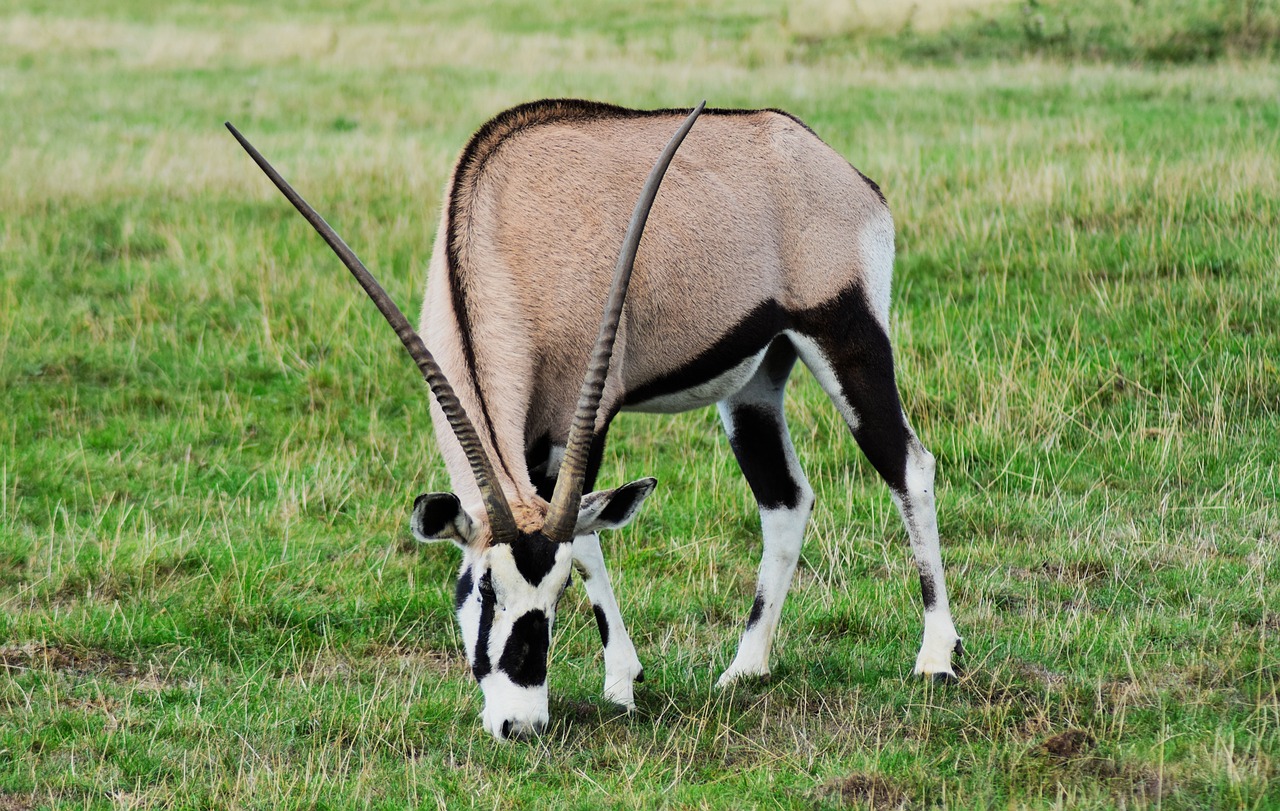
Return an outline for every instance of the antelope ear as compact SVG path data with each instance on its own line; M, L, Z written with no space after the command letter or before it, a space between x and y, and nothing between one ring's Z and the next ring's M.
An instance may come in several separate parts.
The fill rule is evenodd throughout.
M420 494L415 500L410 521L410 528L416 539L422 542L450 541L464 550L475 539L480 525L461 505L457 497L450 493Z
M614 529L623 527L632 520L643 502L653 491L656 485L656 479L648 477L624 485L614 490L593 492L582 497L574 536L587 534L602 529Z

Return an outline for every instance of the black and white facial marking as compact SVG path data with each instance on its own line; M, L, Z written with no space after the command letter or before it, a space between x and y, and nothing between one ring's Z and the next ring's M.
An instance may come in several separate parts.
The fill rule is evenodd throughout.
M542 732L549 719L547 688L547 659L557 603L567 585L571 569L572 544L551 542L539 533L522 534L509 544L495 544L480 550L467 548L455 592L455 608L472 671L484 694L483 727L497 738L524 737Z
M551 635L557 605L568 584L578 544L550 542L540 531L519 533L513 541L480 546L483 536L479 524L452 494L427 494L416 499L409 526L421 542L450 540L464 552L453 601L469 663L485 697L483 728L499 739L526 737L542 732L548 722L547 667ZM642 479L612 490L589 493L581 499L575 534L593 541L598 530L621 527L631 520L657 483L652 479ZM578 563L588 583L588 594L597 606L603 600L624 640L625 636L595 542L595 557L579 555ZM625 665L627 690L641 670L632 650ZM606 655L627 653L607 646Z

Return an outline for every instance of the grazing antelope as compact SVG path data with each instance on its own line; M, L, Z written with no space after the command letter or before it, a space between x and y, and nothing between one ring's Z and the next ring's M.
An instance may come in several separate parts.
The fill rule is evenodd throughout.
M351 250L232 127L233 134L345 262L391 323L431 385L433 424L456 494L425 494L416 498L409 525L419 541L452 541L464 552L454 602L470 666L484 693L483 726L500 740L540 732L548 721L546 660L557 603L576 567L590 596L604 649L606 698L629 708L644 673L612 592L597 532L627 525L656 484L651 477L593 493L609 423L620 410L677 412L717 403L735 455L759 505L764 545L755 597L735 658L718 683L769 673L769 651L815 497L796 459L783 412L784 385L797 358L803 361L835 404L867 458L890 487L907 529L921 580L925 634L914 672L947 679L961 644L951 619L941 563L933 491L934 459L914 435L899 404L887 331L894 244L893 221L880 190L788 113L710 109L675 156L702 107L690 114L649 169L679 111L638 111L583 101L548 99L502 112L477 131L454 166L433 254L421 324L427 348ZM629 200L650 170L627 226Z

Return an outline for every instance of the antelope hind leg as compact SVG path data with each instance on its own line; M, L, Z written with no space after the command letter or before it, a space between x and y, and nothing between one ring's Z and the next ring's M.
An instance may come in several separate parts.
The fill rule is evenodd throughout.
M789 340L780 338L769 349L756 373L741 390L717 405L736 458L759 506L763 540L763 549L754 600L735 658L716 684L722 688L743 677L768 675L770 671L770 652L784 602L790 587L801 549L805 528L815 496L799 465L785 419L783 401L786 381L797 355Z
M855 313L850 315L857 320L848 330L854 340L837 341L800 335L792 336L803 360L843 416L860 447L890 489L903 520L919 574L924 615L923 641L914 666L914 673L942 680L955 678L951 656L962 651L961 640L952 621L941 558L934 492L935 459L920 443L903 413L897 391L888 337L869 312Z

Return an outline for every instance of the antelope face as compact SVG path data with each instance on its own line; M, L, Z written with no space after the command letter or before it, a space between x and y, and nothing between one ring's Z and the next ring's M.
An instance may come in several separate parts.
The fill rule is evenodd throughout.
M543 732L548 720L547 658L557 604L569 581L572 557L572 544L549 541L539 533L520 535L513 541L466 552L456 588L455 607L469 663L484 695L483 727L498 739L521 738Z
M556 607L569 582L573 558L573 538L602 530L620 528L630 522L656 486L656 479L646 477L613 490L593 492L580 499L570 541L553 541L540 530L515 532L509 540L493 540L480 521L463 509L454 494L423 494L416 499L409 526L417 539L426 542L450 540L463 550L463 560L455 590L455 609L469 663L486 699L482 717L484 729L500 740L529 737L543 732L548 722L547 660Z

